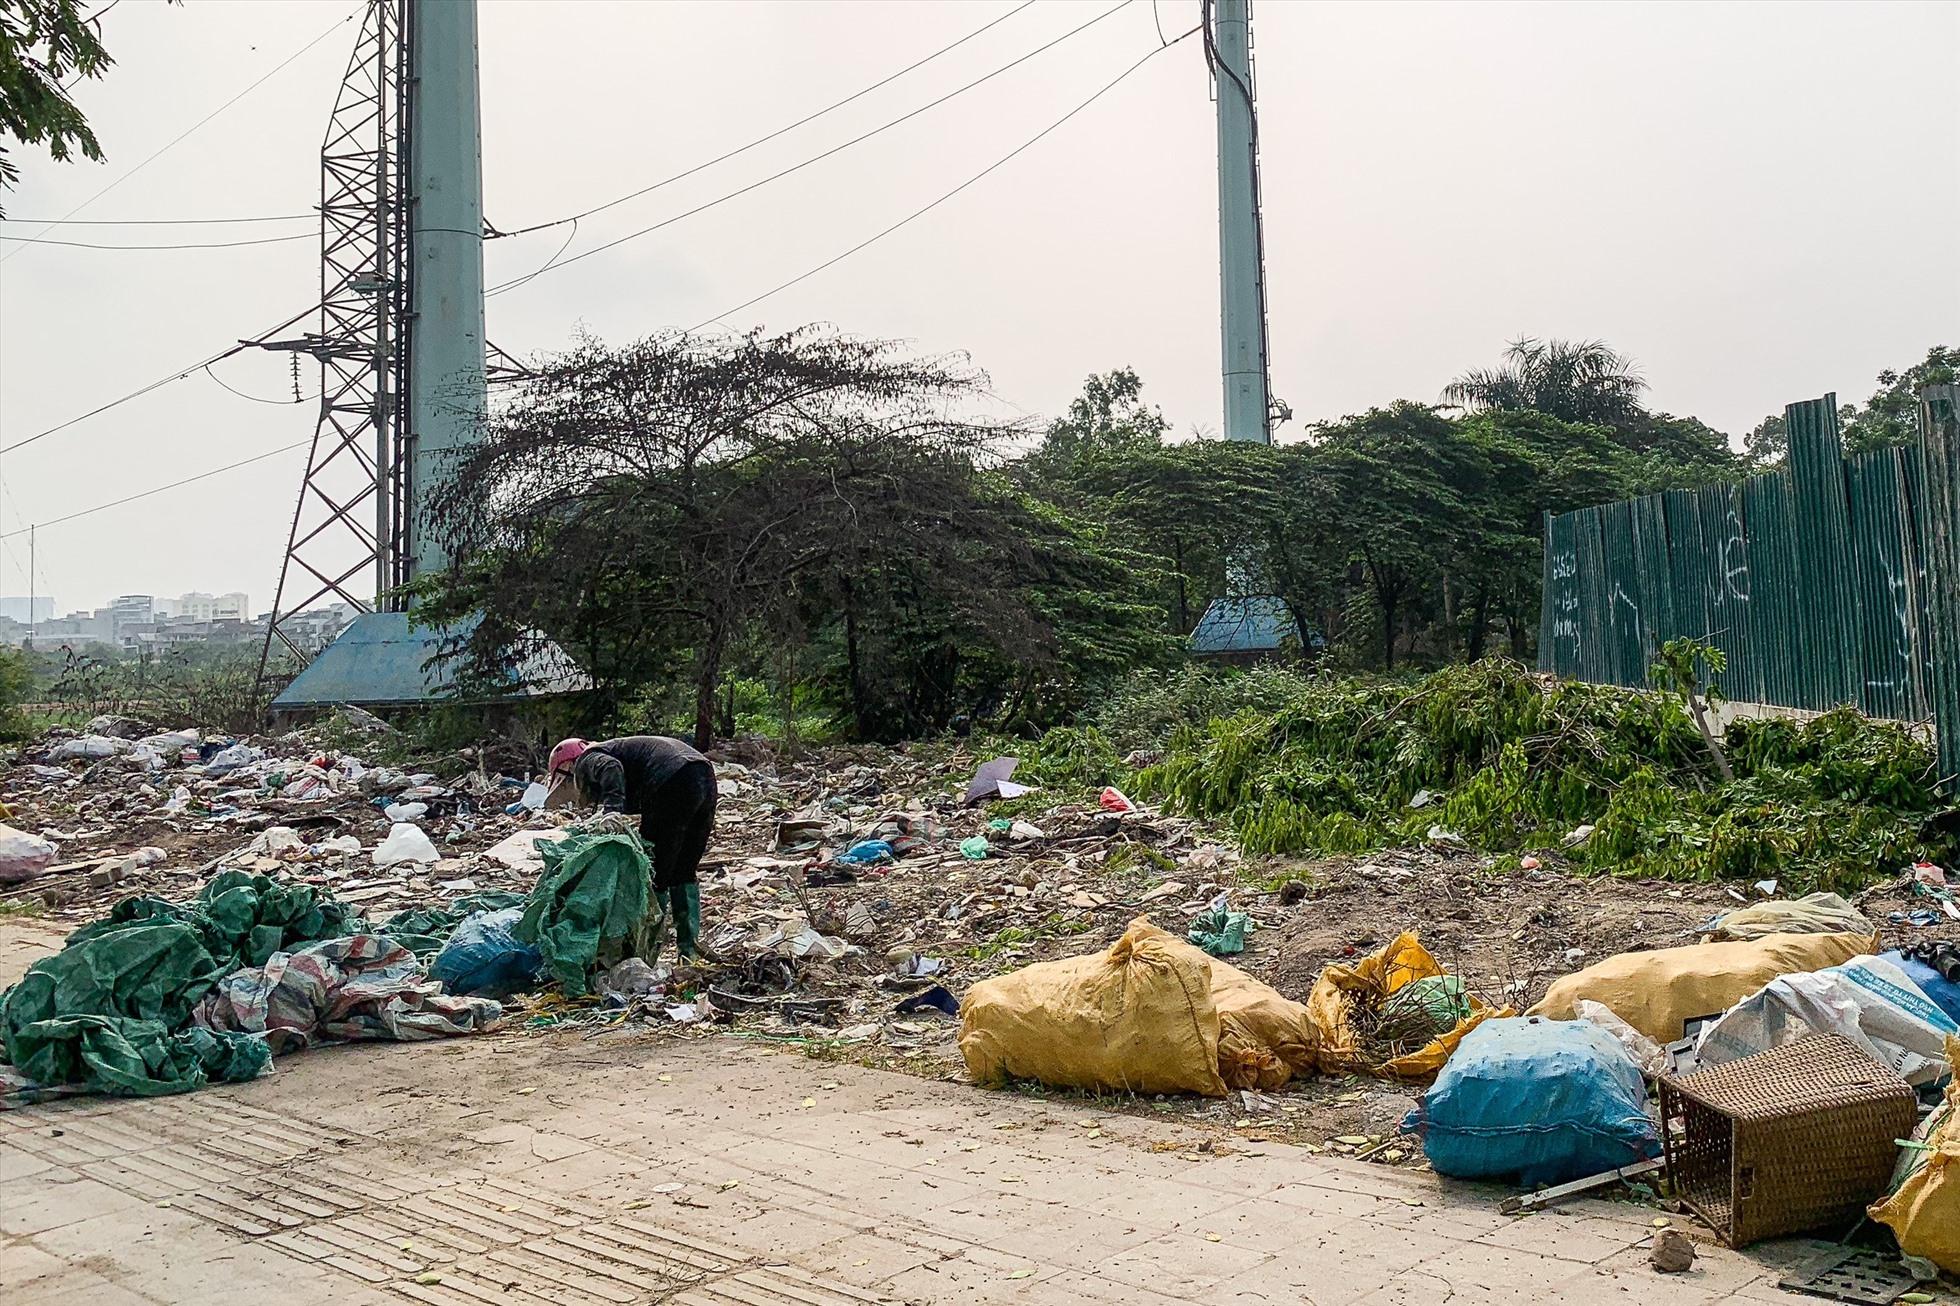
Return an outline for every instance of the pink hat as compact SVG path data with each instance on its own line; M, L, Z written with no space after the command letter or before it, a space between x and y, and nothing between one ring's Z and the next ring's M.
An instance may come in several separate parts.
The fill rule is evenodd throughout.
M575 762L590 746L586 740L579 738L568 738L558 743L551 751L548 763L548 774L555 777L563 772L569 772Z

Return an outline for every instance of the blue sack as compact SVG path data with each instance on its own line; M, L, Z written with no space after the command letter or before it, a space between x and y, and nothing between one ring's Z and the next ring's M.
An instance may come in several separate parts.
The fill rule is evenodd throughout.
M1540 1017L1490 1018L1469 1032L1403 1127L1421 1133L1425 1154L1438 1173L1461 1178L1516 1179L1525 1187L1552 1185L1630 1165L1659 1154L1659 1138L1647 1111L1647 1088L1641 1072L1621 1044L1599 1026L1583 1020L1555 1021Z
M525 910L522 906L474 914L460 922L429 966L428 975L441 982L448 993L499 998L535 987L544 960L538 949L517 940L511 932Z
M1930 965L1906 956L1900 951L1895 950L1880 954L1880 959L1887 961L1903 970L1925 994L1928 999L1954 1021L1960 1022L1960 985L1948 980Z

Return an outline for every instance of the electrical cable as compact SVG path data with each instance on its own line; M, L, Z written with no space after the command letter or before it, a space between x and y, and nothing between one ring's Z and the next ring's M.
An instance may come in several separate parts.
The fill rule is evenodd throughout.
M304 402L304 398L297 396L292 399L267 399L241 391L227 383L214 372L211 365L207 364L201 369L223 389L238 397L257 403L279 406L291 406Z
M228 217L141 219L49 219L6 217L0 218L0 222L10 222L25 225L96 225L105 226L234 224L302 220L315 220L318 213L295 213L286 214Z
M22 237L0 234L0 241L102 250L176 250L230 248L316 239L316 232L305 232L291 235L229 241L158 244L111 244L53 239L42 237Z
M502 289L514 289L541 275L552 268L566 252L576 236L579 228L579 219L575 218L571 220L571 230L560 246L548 260L535 271L522 277L503 284Z
M496 232L495 237L515 236L576 221L646 194L751 150L847 105L969 42L1032 6L1036 0L1025 0L1022 4L941 48L848 96L725 153L640 189L567 217L536 224L509 232Z
M977 173L896 222L819 265L708 319L690 329L697 331L719 319L748 308L831 267L893 233L946 202L1000 168L1081 113L1154 58L1197 32L1195 27L1153 49L1058 119Z
M201 369L260 344L263 338L292 324L318 309L320 305L316 304L258 333L256 337L189 364L146 385L50 428L0 447L0 454L11 452L73 426L90 418L177 381L183 380Z
M562 268L720 205L813 165L902 124L1001 75L1098 24L1129 5L1134 0L1120 0L1117 4L1065 33L960 87L825 151L687 210L560 261L554 267ZM542 271L494 286L485 292L487 298L543 275Z
M49 226L58 225L135 175L156 159L226 110L354 19L362 11L357 9L341 19L212 111L187 128L129 170L91 195ZM22 251L18 250L0 257L0 263L15 257ZM45 235L45 230L36 234Z
M304 439L169 483L45 521L0 534L0 539L12 538L43 526L54 526L178 488L309 445L314 441L312 436Z

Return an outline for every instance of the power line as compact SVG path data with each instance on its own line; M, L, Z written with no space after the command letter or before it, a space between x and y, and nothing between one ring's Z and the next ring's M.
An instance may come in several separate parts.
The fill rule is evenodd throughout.
M203 368L258 345L260 339L293 324L318 308L317 304L257 333L257 337L240 343L174 371L146 385L50 428L0 447L0 454L8 453L69 428L83 421L191 375Z
M548 270L557 270L720 205L804 169L900 125L1001 75L1107 19L1130 4L1133 0L1120 0L1117 4L1074 28L977 79L825 151L695 207L565 259L551 267L495 286L486 291L486 296L498 294L541 276Z
M213 381L223 389L236 396L253 402L277 406L291 406L305 402L299 395L292 399L269 399L252 395L237 389L226 382L213 371L211 365L207 364L201 369Z
M315 239L315 232L305 232L291 235L229 241L156 244L112 244L64 240L41 237L23 237L0 234L0 241L102 250L174 250L230 248Z
M313 442L309 437L277 448L172 482L32 525L0 534L0 539L12 538L44 525L53 526L117 507L204 480L305 446Z
M29 225L55 226L60 225L88 225L111 226L230 224L307 220L315 220L318 214L303 213L226 217L119 219L50 219L5 217L0 221Z
M77 213L126 181L176 145L219 115L330 36L361 12L357 10L341 19L212 111L187 128L129 170L88 197L37 235L44 235L47 229L66 221ZM15 257L22 251L18 250L0 257L0 263Z
M1153 49L1072 109L1012 150L969 178L896 222L819 265L712 317L691 329L696 331L717 320L748 308L837 264L923 216L988 176L1075 117L1154 58L1200 30L1195 27Z
M498 234L502 236L514 236L576 221L654 191L753 149L847 105L967 43L1032 6L1035 0L1025 0L1022 4L965 35L882 79L820 109L734 149L645 187L570 216Z

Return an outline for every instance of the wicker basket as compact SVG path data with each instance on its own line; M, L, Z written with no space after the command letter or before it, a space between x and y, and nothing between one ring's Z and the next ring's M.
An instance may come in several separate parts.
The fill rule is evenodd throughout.
M1915 1092L1891 1070L1838 1035L1813 1035L1760 1054L1660 1082L1667 1168L1677 1196L1732 1247L1854 1220L1887 1186L1898 1153L1894 1140L1909 1136L1917 1118Z

